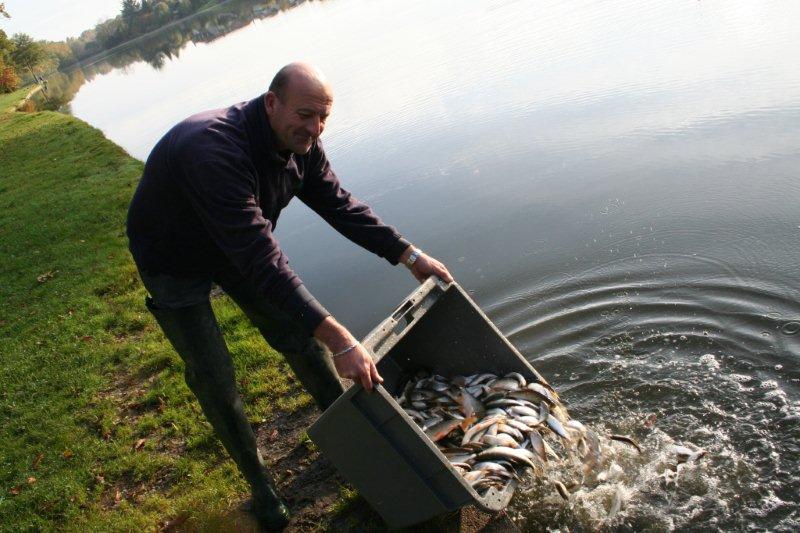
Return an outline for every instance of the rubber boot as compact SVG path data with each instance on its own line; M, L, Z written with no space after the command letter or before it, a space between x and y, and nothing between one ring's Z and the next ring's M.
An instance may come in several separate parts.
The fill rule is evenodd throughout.
M258 450L255 436L244 412L241 399L236 389L233 363L212 310L208 302L181 309L157 309L148 297L147 306L158 322L170 342L185 363L185 378L187 384L197 398L205 415L229 454L252 489L254 505L253 510L262 528L277 531L282 530L288 522L289 514L288 509L278 495Z
M239 306L248 317L252 324L257 327L269 345L282 354L303 386L314 399L320 410L324 411L344 392L344 388L338 376L329 350L306 331L303 326L281 311L276 309L265 300L253 296L254 292L247 289L247 285L240 285L232 289L223 286L225 291Z

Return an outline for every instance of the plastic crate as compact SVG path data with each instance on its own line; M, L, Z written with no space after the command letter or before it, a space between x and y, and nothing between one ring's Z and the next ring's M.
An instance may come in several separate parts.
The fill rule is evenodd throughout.
M412 293L394 312L368 335L362 343L373 355L384 383L369 394L359 385L351 386L307 431L322 452L383 518L390 528L406 527L471 504L487 511L500 511L507 505L516 487L515 481L501 491L492 488L482 497L456 472L447 459L404 411L394 399L410 377L420 370L427 370L447 377L485 372L500 374L517 371L530 380L542 378L500 332L460 286L430 278Z

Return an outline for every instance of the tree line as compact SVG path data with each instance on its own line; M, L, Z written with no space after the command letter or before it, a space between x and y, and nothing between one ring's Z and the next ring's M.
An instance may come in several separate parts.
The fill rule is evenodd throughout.
M10 37L0 28L0 93L12 92L22 85L38 81L42 75L73 66L97 54L158 29L171 22L183 19L205 8L225 3L225 0L122 0L120 12L116 17L100 22L76 38L71 37L63 41L36 40L24 33L17 33ZM4 3L0 3L0 17L9 18L14 15L7 12ZM241 0L229 0L235 4Z

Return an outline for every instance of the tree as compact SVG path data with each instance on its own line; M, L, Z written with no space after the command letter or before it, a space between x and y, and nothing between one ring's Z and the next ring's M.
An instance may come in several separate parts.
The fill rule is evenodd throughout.
M171 11L168 4L162 1L153 6L153 12L157 20L162 23L167 21L170 17Z
M11 40L15 48L11 51L11 58L13 63L19 68L27 67L32 68L42 62L46 57L46 53L41 44L35 41L29 35L22 33L18 33L13 36Z
M7 36L5 32L0 28L0 61L8 64L11 60L11 53L14 48L14 44L12 42Z
M7 93L12 92L18 88L20 84L20 79L12 66L4 64L4 63L0 58L0 93Z
M121 14L129 33L132 32L137 15L141 7L137 0L123 0Z
M72 63L76 60L69 45L65 42L41 42L46 54L52 58L57 62L57 66L61 67Z

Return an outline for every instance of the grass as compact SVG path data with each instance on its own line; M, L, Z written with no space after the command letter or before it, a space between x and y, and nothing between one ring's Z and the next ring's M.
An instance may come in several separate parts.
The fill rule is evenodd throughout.
M0 302L0 489L0 530L151 530L171 518L190 514L193 525L211 524L234 503L245 496L246 485L223 452L182 379L183 366L143 306L144 293L126 247L123 218L143 166L84 122L59 113L0 113ZM213 303L235 360L248 415L254 423L269 420L277 409L292 410L311 401L294 383L282 358L265 344L231 301L222 296ZM13 99L15 95L0 96L0 110Z
M11 93L4 94L0 94L0 113L13 110L20 101L23 100L31 89L31 87L29 86L20 89Z

